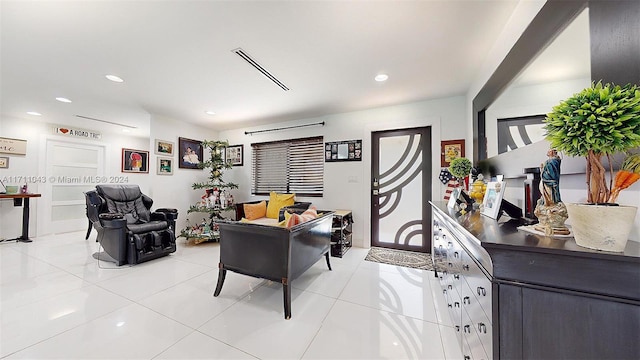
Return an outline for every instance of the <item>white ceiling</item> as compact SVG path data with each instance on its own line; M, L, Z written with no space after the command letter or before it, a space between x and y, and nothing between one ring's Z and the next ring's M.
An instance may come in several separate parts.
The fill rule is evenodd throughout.
M43 113L39 120L97 129L101 123L79 119L75 114L136 126L147 132L150 116L157 115L202 125L218 130L306 118L428 99L465 94L498 35L514 10L517 1L470 0L464 1L180 1L4 1L0 2L1 22L1 108L3 121L28 117L27 110ZM256 71L230 50L242 48L292 90L285 92ZM119 84L105 80L105 74L116 74L126 81ZM373 78L379 72L389 74L388 82L378 84ZM54 100L60 96L70 98L73 103L67 104ZM205 114L206 109L216 111L215 117Z

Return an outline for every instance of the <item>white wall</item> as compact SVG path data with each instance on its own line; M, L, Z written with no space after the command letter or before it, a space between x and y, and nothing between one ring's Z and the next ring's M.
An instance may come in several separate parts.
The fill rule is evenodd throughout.
M460 96L387 107L300 120L261 127L221 131L219 136L221 140L228 140L231 145L245 144L244 166L233 168L225 174L225 180L239 183L239 189L233 191L234 197L238 202L264 198L250 196L251 158L251 143L256 143L323 135L325 142L358 139L363 139L363 160L359 162L347 162L325 163L324 178L324 198L305 198L301 200L310 201L320 209L349 209L353 211L354 223L353 241L355 246L370 247L370 195L371 147L371 131L428 126L432 127L433 194L436 199L441 199L443 189L437 177L440 170L440 140L465 138L466 115L465 110L465 97ZM326 125L248 135L244 135L245 131L268 129L319 122L324 121ZM348 182L349 178L355 179L355 182Z
M38 177L44 175L43 165L46 139L57 139L105 146L106 152L105 175L123 177L131 184L139 185L142 191L154 199L154 209L160 207L173 207L179 209L178 232L184 225L189 204L195 203L200 196L197 192L191 189L191 184L206 177L204 170L178 169L177 155L174 155L175 162L174 176L156 175L156 156L154 152L154 138L171 141L178 145L178 136L201 140L216 138L217 132L176 121L159 118L151 118L151 137L132 136L119 132L100 131L102 135L102 140L72 140L68 137L54 134L52 124L22 119L1 118L0 123L0 136L27 140L27 155L10 155L9 169L0 169L0 179L18 176L29 177ZM22 207L14 207L12 201L4 200L0 202L0 238L14 238L21 233ZM121 153L122 147L150 151L149 174L121 173ZM50 216L46 209L38 207L42 200L37 198L30 201L31 212L29 233L31 237L45 235L46 231L38 221L39 217ZM30 193L42 191L36 182L28 184ZM81 229L69 229L69 231L86 230L85 226ZM92 129L89 123L84 129ZM18 185L10 182L6 185ZM63 122L56 125L65 125Z

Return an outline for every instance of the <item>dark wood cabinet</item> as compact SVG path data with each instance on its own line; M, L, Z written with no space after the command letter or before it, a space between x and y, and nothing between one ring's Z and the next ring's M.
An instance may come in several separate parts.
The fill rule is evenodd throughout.
M456 265L448 266L452 256L455 260L456 247L447 243L448 234L437 229L445 223L444 229L454 229L452 237L465 238L459 243L464 252L460 262L460 274L468 287L454 300L466 302L465 297L481 288L485 288L483 281L490 280L491 286L488 297L475 298L483 311L488 311L492 350L486 354L495 359L640 359L640 244L630 241L623 253L602 252L579 247L572 238L556 239L517 231L518 221L504 219L498 221L473 213L458 217L447 209L445 203L433 203L434 215L434 258L437 273L442 282L445 278L445 297L448 302L449 283L456 289ZM477 337L482 339L483 334L477 331L479 321L470 316L480 312L469 307L469 323L475 323ZM463 345L463 354L472 359L479 358L472 350L466 351ZM482 276L477 276L472 269L479 269ZM458 321L458 315L452 314L453 321ZM487 300L491 303L491 310L487 310ZM470 271L463 271L468 264ZM464 323L464 313L460 317Z

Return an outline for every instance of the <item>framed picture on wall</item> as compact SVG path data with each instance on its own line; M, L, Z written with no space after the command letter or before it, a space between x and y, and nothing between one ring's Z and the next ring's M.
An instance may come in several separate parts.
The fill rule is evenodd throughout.
M9 157L0 157L0 168L8 168L9 166Z
M155 154L159 155L172 156L174 153L174 143L169 141L162 140L156 139L155 142L155 151L154 149Z
M195 169L199 169L198 165L199 165L203 158L203 150L202 141L190 139L179 137L179 168Z
M362 140L346 140L348 141L326 142L325 145L325 162L352 161L362 161Z
M234 146L229 146L225 148L225 161L233 166L243 166L243 145L232 145Z
M450 163L453 159L465 156L465 139L459 139L457 140L453 140L441 141L441 167L449 167Z
M149 171L148 163L149 155L148 151L122 148L122 162L121 171L128 173L148 173Z
M173 158L165 157L157 157L157 174L160 175L172 175L173 173Z

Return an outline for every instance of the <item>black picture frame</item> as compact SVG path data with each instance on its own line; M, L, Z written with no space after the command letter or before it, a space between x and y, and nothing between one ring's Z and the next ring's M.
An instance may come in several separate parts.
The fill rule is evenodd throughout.
M148 151L125 148L122 148L122 152L121 171L124 173L149 173L149 165L148 161L149 157L149 153Z
M362 161L362 139L358 140L352 140L332 142L325 142L325 162L357 161Z
M233 166L243 166L243 158L244 150L243 152L244 146L242 145L233 145L225 148L225 162L226 162Z
M179 151L180 151L178 160L179 168L190 169L200 169L198 165L202 162L203 156L203 148L202 141L180 137L179 138Z

